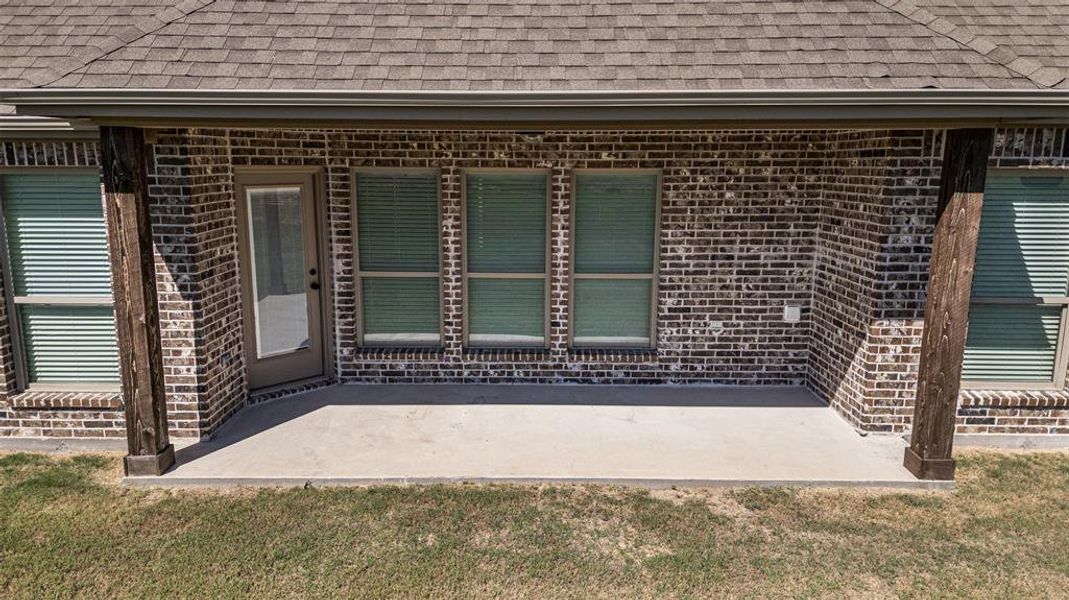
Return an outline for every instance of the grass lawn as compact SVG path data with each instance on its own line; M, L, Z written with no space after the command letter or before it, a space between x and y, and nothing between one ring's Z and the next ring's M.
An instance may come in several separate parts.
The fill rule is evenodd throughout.
M647 491L593 486L437 486L270 490L228 492L131 490L118 487L119 460L112 456L49 457L29 454L0 455L0 598L105 597L565 597L634 597L803 596L846 597L1069 597L1069 454L971 452L961 456L956 492L911 493L843 490L744 489Z

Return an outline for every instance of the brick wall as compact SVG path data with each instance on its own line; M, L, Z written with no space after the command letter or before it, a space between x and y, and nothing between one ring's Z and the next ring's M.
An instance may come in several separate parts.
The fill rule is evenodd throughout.
M241 328L241 309L237 259L237 217L229 150L225 131L200 130L179 135L160 133L153 147L149 178L157 267L169 416L173 431L179 435L209 435L244 404L246 396Z
M911 414L942 136L932 131L808 132L727 131L639 132L412 132L200 129L159 131L151 150L149 176L171 428L174 435L208 435L246 402L237 255L237 208L233 184L234 169L252 166L315 166L323 169L333 305L333 374L343 381L588 382L770 384L807 384L860 429L903 431ZM664 171L657 351L573 351L567 348L570 173L571 168L659 168ZM545 351L468 351L461 345L460 180L463 168L534 167L552 170L550 348ZM350 171L361 166L439 168L442 174L445 338L442 350L370 350L356 347ZM1064 394L968 393L959 414L959 431L1069 432ZM0 435L123 435L120 412L17 394L0 399ZM994 164L1021 166L1062 164L1067 153L1064 131L1000 131ZM3 142L4 166L96 164L95 145L83 142ZM802 320L794 325L782 321L784 303L802 305ZM0 311L0 345L11 349L4 315ZM1 356L5 379L10 377L10 349Z
M347 381L582 382L652 383L671 382L711 382L737 384L797 384L803 382L807 360L808 318L792 325L782 321L783 303L810 304L812 244L822 160L818 139L807 133L732 132L548 133L444 132L420 133L340 132L308 133L304 139L278 140L273 132L233 132L235 165L293 164L296 159L309 164L328 164L330 220L336 285L334 289L337 365L340 378ZM570 170L574 168L659 168L664 173L657 352L574 351L567 348ZM443 350L404 352L360 349L356 346L350 171L358 167L437 167L442 173L444 340ZM551 266L550 342L548 351L469 351L462 348L460 186L463 168L551 168ZM296 142L318 144L307 160L292 154Z
M829 161L818 239L813 348L809 384L859 428L872 431L898 431L911 415L923 322L923 304L937 190L942 137L936 132L897 132L877 131L837 133L829 141Z

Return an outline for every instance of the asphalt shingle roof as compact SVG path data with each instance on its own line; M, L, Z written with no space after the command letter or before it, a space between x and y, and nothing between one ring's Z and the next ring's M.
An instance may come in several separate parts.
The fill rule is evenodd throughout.
M118 48L127 41L132 41L137 33L134 23L162 12L176 4L173 0L102 1L98 0L28 0L12 1L0 0L0 87L24 87L34 82L57 77L83 66L88 62Z
M1064 86L1069 62L1069 7L1052 1L1046 5L1033 0L818 0L776 1L604 0L375 0L358 2L193 0L0 0L0 87L106 87L220 89L489 90L981 88L1035 88Z
M1011 52L1021 59L1032 61L1047 68L1049 75L1048 81L1058 81L1045 84L1060 88L1069 88L1069 28L1069 2L1054 0L918 0L918 4L933 14L970 31L975 32L1004 51Z

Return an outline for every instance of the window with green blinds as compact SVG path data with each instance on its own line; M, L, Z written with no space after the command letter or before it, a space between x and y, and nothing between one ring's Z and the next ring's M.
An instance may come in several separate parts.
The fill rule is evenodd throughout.
M23 370L20 376L29 384L76 383L118 383L118 363L105 225L99 179L96 173L66 174L51 172L39 174L14 174L2 176L0 194L3 204L11 293L17 312Z
M971 385L1062 385L1065 364L1059 364L1061 341L1059 334L1066 310L1066 297L1069 292L1069 179L1055 173L1030 173L992 172L987 177L973 284L969 324L963 368L963 379Z
M356 223L358 254L357 285L361 298L360 342L365 345L437 346L441 341L439 179L437 171L392 170L357 171L354 175L356 191Z
M548 172L510 172L472 172L465 174L465 255L467 318L466 337L469 346L545 346L547 337L546 296L548 288L547 225Z
M572 344L580 347L603 346L648 347L653 343L653 312L655 295L655 276L659 174L644 172L578 172L574 178L573 214L572 313Z

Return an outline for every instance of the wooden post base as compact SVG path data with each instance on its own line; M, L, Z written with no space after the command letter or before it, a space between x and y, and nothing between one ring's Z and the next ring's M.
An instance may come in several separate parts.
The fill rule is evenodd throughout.
M165 472L174 464L175 460L174 449L173 444L168 444L165 448L156 454L152 455L129 455L124 458L124 463L126 475L131 476L157 476L161 475Z
M905 448L904 465L907 469L919 479L926 480L953 480L955 471L955 461L953 458L937 459L924 459L914 452L912 448Z

